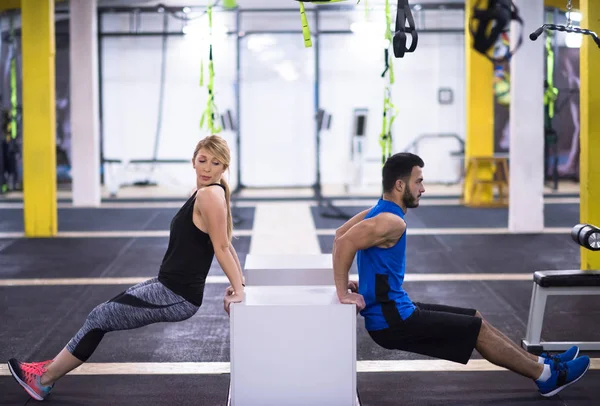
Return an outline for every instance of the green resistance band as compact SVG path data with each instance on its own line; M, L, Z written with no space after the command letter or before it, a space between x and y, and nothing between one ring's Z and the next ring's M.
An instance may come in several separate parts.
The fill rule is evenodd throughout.
M300 1L300 8L301 20L302 28L304 43L305 47L308 48L312 47L312 43L310 29L307 17L306 18L304 3Z
M398 112L391 100L391 91L389 86L386 85L383 108L383 117L382 130L379 142L382 149L382 166L385 162L392 154L393 145L392 130L393 123L398 113Z
M385 87L384 93L382 129L380 134L379 141L382 151L382 166L391 155L393 146L392 131L393 123L398 113L396 106L392 103L391 92L391 86L395 82L393 66L393 59L389 51L389 47L392 43L391 19L391 12L389 0L386 0L385 10L386 16L386 23L385 38L388 42L388 48L384 49L385 55L385 69L382 75L385 79L387 75L388 81Z
M307 2L319 5L322 4L328 4L346 1L348 0L297 0L300 5L300 11L302 28L304 43L305 47L308 48L312 47L312 43L310 29L307 17L306 18L304 3ZM358 0L357 4L361 2Z
M550 119L554 118L555 112L555 103L558 97L559 90L554 86L554 60L555 56L552 47L551 35L547 35L546 41L547 61L547 87L544 94L544 104L548 106L548 114Z
M208 92L208 97L207 104L200 121L200 129L204 128L206 123L206 129L212 134L220 133L222 129L219 125L215 126L215 119L218 115L218 111L214 97L214 69L212 43L212 5L207 9L209 28L209 52L208 75L208 82L207 86ZM203 87L204 79L204 64L201 60L201 65L200 86Z
M11 15L10 22L10 41L13 46L13 52L11 56L10 69L10 91L11 113L11 138L16 140L17 134L17 85L16 62L16 47L15 42L13 21L13 17Z

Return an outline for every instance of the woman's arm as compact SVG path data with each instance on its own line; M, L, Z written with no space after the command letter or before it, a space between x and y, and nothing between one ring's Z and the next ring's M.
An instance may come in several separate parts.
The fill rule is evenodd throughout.
M239 258L233 244L230 244L230 249L232 256L233 256L239 271L240 275L242 279L242 282L245 286L245 280L243 272Z
M236 262L237 256L232 254L231 245L227 236L227 210L224 192L219 188L205 188L198 193L196 198L195 209L201 214L202 219L206 226L214 249L215 255L219 264L228 278L233 289L234 294L226 297L225 310L228 311L229 302L242 301L244 291L242 277L238 262Z

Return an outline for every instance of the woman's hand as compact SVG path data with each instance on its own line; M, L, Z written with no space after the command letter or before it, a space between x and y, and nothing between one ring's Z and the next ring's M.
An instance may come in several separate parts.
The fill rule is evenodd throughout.
M230 304L233 303L239 303L243 301L244 297L244 292L235 292L233 288L230 285L226 290L226 292L224 298L224 308L228 315L230 314Z

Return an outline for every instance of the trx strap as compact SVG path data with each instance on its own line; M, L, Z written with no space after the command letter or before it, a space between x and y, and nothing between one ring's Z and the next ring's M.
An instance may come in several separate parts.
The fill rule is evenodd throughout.
M395 28L395 32L393 38L393 48L395 57L400 58L404 57L405 53L409 52L411 53L415 51L418 43L418 34L416 30L413 16L407 0L398 0ZM407 37L407 33L411 35L412 39L410 47L406 49ZM386 15L388 12L389 5L386 0ZM405 25L408 21L408 27Z
M302 28L303 34L304 44L306 48L312 47L312 43L310 29L307 17L306 18L304 3L308 2L315 4L328 4L340 2L348 0L295 0L299 2ZM360 2L360 0L357 1Z
M208 97L207 104L200 121L200 128L204 128L205 121L206 119L206 129L212 134L220 133L222 129L219 125L215 126L216 119L218 116L218 110L215 103L214 96L214 69L212 43L212 6L209 6L207 11L209 28L209 51L208 74L208 85L207 83ZM204 77L204 64L201 60L201 65L200 86L203 87Z
M418 34L416 30L414 19L409 5L407 0L398 0L396 22L394 35L390 40L393 45L394 54L396 58L403 58L406 52L415 52L418 42ZM302 28L305 47L311 47L312 45L310 30L305 13L304 3L309 2L315 4L330 4L345 1L347 0L297 0L300 4L300 9ZM407 34L411 34L412 40L409 48L406 47L407 41ZM365 12L368 16L368 8L366 7ZM360 4L360 0L356 2ZM386 1L386 9L387 7L387 0Z
M14 33L13 17L11 15L10 22L10 26L9 43L12 47L10 66L10 102L11 106L10 121L10 133L12 140L16 139L17 135L17 85L16 62L16 49Z
M482 0L479 0L473 9L471 18L469 24L470 32L473 38L473 46L475 50L483 55L493 62L497 63L507 61L514 55L522 43L523 35L523 22L518 12L517 8L511 0L489 0L488 9L480 9L479 6ZM517 44L514 50L507 49L505 56L497 57L492 57L488 55L488 51L494 46L503 32L509 28L509 23L513 20L517 21L521 26ZM477 30L474 29L474 21L478 21L478 25ZM492 26L489 35L487 34L490 23Z
M382 166L385 162L392 154L393 145L392 130L393 123L398 113L398 112L391 100L391 90L387 85L384 92L383 115L382 130L380 134L380 138L379 142L382 149Z
M546 42L547 60L547 73L546 86L544 96L544 103L548 108L548 116L551 120L554 116L555 112L555 103L558 97L558 89L554 85L553 76L554 78L554 52L552 48L552 43L551 38L548 34Z
M308 24L308 20L306 16L305 11L304 3L300 1L300 7L301 19L303 35L305 47L308 48L312 47L312 43L311 39L310 28Z
M386 160L391 156L393 144L392 133L392 126L398 112L391 99L391 85L395 82L393 65L393 61L387 47L384 51L385 68L381 76L382 78L388 77L388 82L384 89L383 114L382 126L379 141L382 151L382 165L384 165ZM392 42L391 21L391 13L389 0L386 0L385 8L386 22L385 39Z

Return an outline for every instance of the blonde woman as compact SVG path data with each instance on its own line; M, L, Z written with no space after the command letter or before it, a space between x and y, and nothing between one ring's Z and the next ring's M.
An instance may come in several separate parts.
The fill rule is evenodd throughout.
M227 288L224 300L224 309L229 313L230 303L242 301L244 296L244 280L238 256L231 242L232 232L232 220L230 206L230 190L223 176L230 164L230 153L227 143L223 138L213 135L202 139L195 148L192 161L196 176L197 189L176 214L171 222L169 243L157 277L131 287L113 298L97 306L90 312L81 328L54 359L41 362L25 363L13 358L8 361L9 370L18 383L36 400L43 400L51 391L56 381L88 360L96 349L107 332L134 329L160 322L176 322L188 319L194 315L202 304L205 281L214 256L232 284Z

